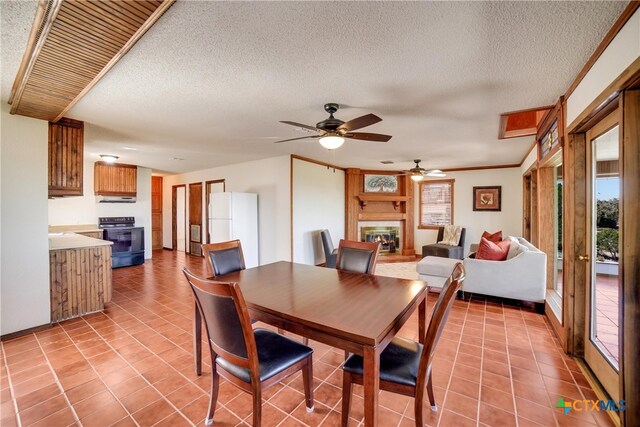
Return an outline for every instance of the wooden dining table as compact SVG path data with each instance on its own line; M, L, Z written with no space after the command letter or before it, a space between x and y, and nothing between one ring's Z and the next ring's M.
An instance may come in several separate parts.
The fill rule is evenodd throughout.
M420 281L347 272L334 269L281 261L216 277L217 281L239 283L252 318L308 338L364 357L364 417L366 426L376 426L378 419L378 406L380 355L415 310L419 310L419 336L422 342L425 336L427 283ZM194 349L196 374L201 375L202 335L200 314L196 307L194 326Z

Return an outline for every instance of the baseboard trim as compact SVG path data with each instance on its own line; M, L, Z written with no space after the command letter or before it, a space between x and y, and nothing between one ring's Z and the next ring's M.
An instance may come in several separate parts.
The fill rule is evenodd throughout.
M38 332L49 329L54 325L50 323L48 324L42 325L11 333L0 336L0 341L6 341L24 336L29 334Z

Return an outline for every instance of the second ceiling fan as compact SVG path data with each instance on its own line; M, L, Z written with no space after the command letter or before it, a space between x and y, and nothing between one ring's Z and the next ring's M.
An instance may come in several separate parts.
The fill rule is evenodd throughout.
M426 177L445 177L446 175L444 172L438 169L432 169L428 170L424 168L420 167L421 159L414 159L415 166L413 168L403 171L401 175L409 175L413 181L420 181Z
M392 136L380 134L359 132L352 131L363 128L382 121L382 119L373 114L368 114L345 122L333 116L339 108L338 103L326 103L323 108L331 115L326 119L319 122L314 126L307 125L290 121L280 121L282 123L314 131L320 132L320 134L300 137L277 141L277 143L306 139L319 139L320 144L327 149L335 149L341 146L346 139L362 140L372 142L386 142L390 140Z

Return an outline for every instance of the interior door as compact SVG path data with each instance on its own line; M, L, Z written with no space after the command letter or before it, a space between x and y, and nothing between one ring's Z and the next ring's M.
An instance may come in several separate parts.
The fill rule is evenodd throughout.
M163 222L162 200L163 178L162 176L152 176L151 208L152 216L152 249L163 249L163 234L162 230Z
M587 241L588 253L579 257L586 262L587 290L586 294L585 351L585 360L612 399L618 402L620 394L619 361L620 357L620 309L622 305L620 272L621 248L618 236L622 235L620 216L620 197L621 191L619 127L617 121L617 110L600 122L587 132L587 210Z
M203 206L203 184L199 182L190 184L189 185L189 242L190 254L199 256L202 255L201 247L202 239L202 228Z

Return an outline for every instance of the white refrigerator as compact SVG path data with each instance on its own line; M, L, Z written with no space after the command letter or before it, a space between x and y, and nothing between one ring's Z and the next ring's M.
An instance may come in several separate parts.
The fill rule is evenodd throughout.
M247 268L259 266L258 208L258 199L255 193L223 192L221 193L211 193L209 207L209 224L210 242L214 243L240 239L245 262Z

